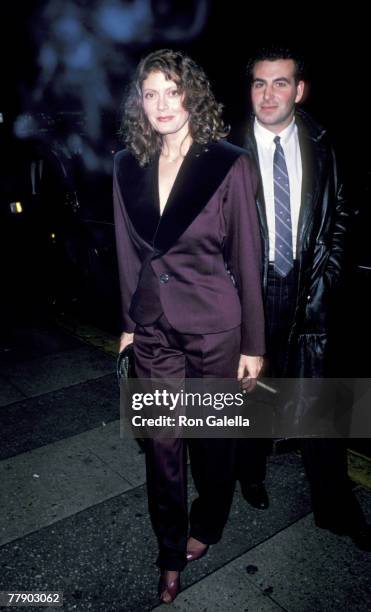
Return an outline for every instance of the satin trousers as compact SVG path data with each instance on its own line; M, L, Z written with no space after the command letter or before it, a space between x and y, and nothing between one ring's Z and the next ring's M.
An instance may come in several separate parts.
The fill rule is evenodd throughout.
M182 570L186 564L186 546L188 534L206 544L214 544L220 539L228 516L234 493L235 473L236 441L232 439L219 439L147 438L145 442L148 503L151 521L158 541L159 549L157 564L161 569ZM172 328L163 314L156 323L146 327L136 326L134 345L137 376L144 379L227 378L236 378L240 351L240 327L219 333L202 335L180 334ZM198 495L191 505L190 517L188 522L187 483L187 444L189 448L191 471Z

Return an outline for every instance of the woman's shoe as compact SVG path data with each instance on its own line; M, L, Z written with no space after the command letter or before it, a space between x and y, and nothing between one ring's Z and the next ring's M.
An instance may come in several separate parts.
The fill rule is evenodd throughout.
M208 551L209 545L203 543L192 537L188 538L186 556L188 562L194 561L199 559L206 555Z
M180 589L180 572L168 570L162 570L161 573L158 588L158 592L160 599L161 603L171 604L174 601Z

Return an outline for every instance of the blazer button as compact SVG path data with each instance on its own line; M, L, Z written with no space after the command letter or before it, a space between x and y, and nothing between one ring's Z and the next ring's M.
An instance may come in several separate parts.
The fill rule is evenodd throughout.
M159 279L162 284L166 284L168 282L170 278L168 274L166 273L161 273L159 277Z

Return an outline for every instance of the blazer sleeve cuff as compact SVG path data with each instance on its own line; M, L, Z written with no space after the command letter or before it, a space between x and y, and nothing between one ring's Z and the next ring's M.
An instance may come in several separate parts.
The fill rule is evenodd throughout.
M252 342L245 338L242 338L241 342L240 351L241 354L251 356L262 356L266 354L266 349L264 340L260 342Z
M127 316L122 318L122 328L123 332L130 333L134 333L136 325L136 323L131 319Z

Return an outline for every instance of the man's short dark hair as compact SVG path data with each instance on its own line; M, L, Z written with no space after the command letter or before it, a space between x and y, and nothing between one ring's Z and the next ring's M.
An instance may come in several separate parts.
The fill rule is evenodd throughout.
M278 45L273 45L260 48L249 60L247 64L247 74L250 81L252 80L254 67L258 62L265 61L275 61L284 59L284 60L288 59L293 60L295 66L294 75L296 83L304 78L305 65L304 64L304 59L301 54L300 54L294 50L284 46Z

